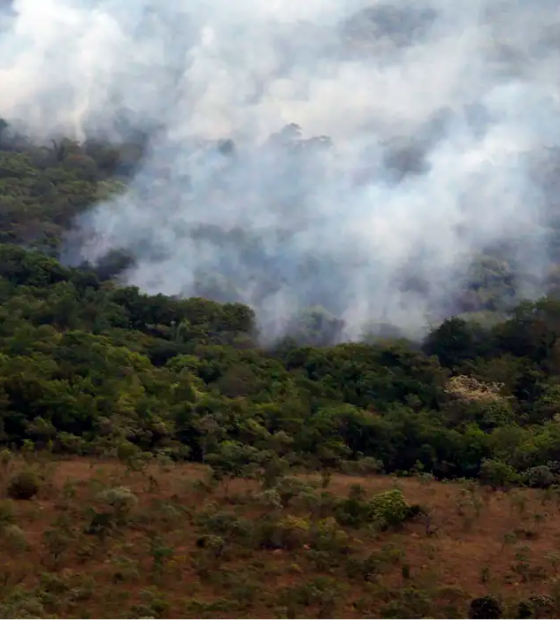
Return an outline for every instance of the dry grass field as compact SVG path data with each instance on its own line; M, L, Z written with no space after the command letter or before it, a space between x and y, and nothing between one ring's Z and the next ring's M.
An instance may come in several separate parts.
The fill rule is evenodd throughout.
M427 476L412 478L301 475L284 481L278 488L266 491L258 481L242 480L210 485L205 467L162 463L134 472L118 462L77 459L59 461L45 457L11 457L2 462L2 498L0 502L0 542L3 551L0 569L0 617L58 618L209 617L337 617L434 618L467 617L471 599L490 594L500 602L505 617L557 617L560 610L560 498L555 491L493 491L469 482L439 483ZM420 513L400 525L384 529L367 522L348 523L340 514L340 502L350 495L364 502L382 492L400 490L409 504L422 506ZM11 482L22 471L35 471L39 480L39 491L31 500L9 499Z

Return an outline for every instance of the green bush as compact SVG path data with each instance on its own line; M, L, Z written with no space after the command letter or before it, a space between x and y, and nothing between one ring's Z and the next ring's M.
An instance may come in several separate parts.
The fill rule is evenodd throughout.
M381 611L381 617L389 619L406 618L423 618L428 617L432 606L432 602L426 593L415 588L405 588L395 593L391 601L384 606Z
M370 521L372 516L372 508L370 503L365 498L365 490L359 485L352 485L348 498L338 502L335 507L335 514L338 521L342 524L357 527Z
M290 550L302 547L309 539L310 523L306 520L292 515L288 515L280 520L277 524L272 536L273 545L279 548Z
M24 471L13 475L8 482L7 490L7 494L11 499L20 500L31 500L39 491L39 478L32 472L28 471Z
M138 500L137 496L127 487L116 487L102 490L97 496L97 500L102 503L109 506L111 510L109 514L111 519L118 525L124 525L127 521L132 508L137 504Z
M508 464L498 460L487 459L483 461L480 472L480 478L482 483L493 487L494 489L507 487L514 484L519 481L519 476L515 470Z
M0 532L6 527L14 523L15 519L12 502L8 500L0 502Z
M543 465L539 466L533 467L525 471L521 476L521 481L526 485L533 488L541 488L545 489L550 487L558 481L557 476L552 472L548 466Z
M138 499L134 493L127 487L115 487L101 491L97 496L97 500L110 506L117 512L121 513L123 512L127 512L138 503Z
M195 516L195 523L199 526L203 528L206 533L243 544L252 544L254 535L254 527L253 522L246 518L240 517L233 513L226 511L206 511Z
M384 566L377 554L373 553L364 558L349 558L346 565L347 576L351 579L359 579L365 581L373 581L377 575L382 574Z
M399 489L393 489L378 494L372 498L369 503L372 520L376 522L383 527L398 526L411 517L411 507L408 503Z
M339 527L335 519L330 516L313 524L310 533L310 543L313 548L322 551L338 554L346 554L350 549L350 539L347 533Z
M284 476L278 480L275 486L275 489L279 494L282 505L286 507L290 504L291 500L299 496L309 494L314 492L314 488L310 485L302 480L293 476Z
M522 601L518 605L518 612L517 617L523 619L549 617L554 617L551 615L555 612L554 600L547 596L532 596Z
M2 533L4 539L4 543L6 551L19 552L25 551L28 547L27 538L24 531L18 526L14 524L9 524L3 528Z
M356 527L369 523L374 523L383 529L400 525L423 511L419 505L409 505L400 490L394 489L377 494L369 501L365 499L365 493L361 485L354 485L351 490L347 499L339 501L334 508L335 515L340 524Z

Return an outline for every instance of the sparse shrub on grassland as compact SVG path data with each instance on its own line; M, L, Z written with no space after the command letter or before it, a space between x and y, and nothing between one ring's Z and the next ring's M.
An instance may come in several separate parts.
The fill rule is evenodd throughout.
M23 471L15 474L9 479L7 489L7 494L9 498L17 500L29 500L36 496L39 491L40 482L37 475L30 471Z
M381 529L398 526L421 512L421 508L415 505L411 506L404 497L401 490L394 489L377 494L369 500L364 500L363 490L353 487L348 498L339 502L335 509L336 518L343 524L350 525L357 527L367 523L377 524Z
M386 524L389 526L394 525L399 525L408 518L410 506L404 497L402 491L394 489L376 495L370 500L371 512L373 519Z
M228 511L209 510L195 515L194 520L195 524L202 528L206 533L222 537L226 540L234 541L241 544L250 545L253 543L255 525L252 520L240 517L233 513Z
M31 591L27 591L22 588L15 588L0 600L0 617L5 618L18 618L25 619L48 618L53 616L47 612L41 599L38 593Z
M274 547L290 550L300 548L309 540L310 525L309 521L289 514L278 521L272 533L271 540Z
M317 617L322 618L331 618L335 616L338 601L340 600L343 588L341 584L337 580L326 577L318 577L306 583L288 587L281 593L279 602L287 617L306 617L306 609L312 606L317 608Z
M384 605L381 610L381 617L389 619L406 618L424 618L428 616L432 607L432 602L430 596L425 592L416 588L404 588L397 591L392 591L391 596L392 600Z
M315 490L313 486L294 476L286 476L279 479L274 487L278 494L279 494L282 506L287 507L293 499L299 496L314 493Z
M4 548L5 547L5 551L19 553L25 551L28 547L27 537L24 531L18 526L14 524L8 524L1 530Z
M98 501L112 508L116 517L124 518L138 502L137 496L127 487L115 487L102 490L97 496Z
M312 548L322 551L326 551L335 554L345 554L349 552L350 548L350 538L346 532L340 528L336 520L332 516L312 524L309 533L309 543Z
M529 487L547 489L558 482L558 476L553 473L548 466L544 465L528 468L521 476L521 482Z
M517 616L519 618L526 619L533 618L554 617L555 608L554 601L551 597L545 596L532 596L518 603Z
M515 470L508 464L498 460L486 459L482 462L480 473L480 479L482 483L490 486L495 489L509 487L519 482L519 476Z
M13 504L9 499L4 501L0 501L0 532L4 530L7 526L15 522L15 518Z

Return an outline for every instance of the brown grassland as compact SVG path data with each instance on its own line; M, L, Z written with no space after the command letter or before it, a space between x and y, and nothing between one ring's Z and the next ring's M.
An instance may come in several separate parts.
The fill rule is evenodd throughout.
M382 476L298 475L292 492L276 495L256 481L235 479L229 483L209 483L206 468L190 464L157 463L136 472L116 461L8 455L2 462L2 498L0 502L0 542L3 551L0 569L0 617L79 617L83 618L182 617L395 617L435 618L466 617L471 599L489 594L501 602L505 617L520 617L519 603L531 597L540 604L536 617L557 617L560 607L560 501L555 491L494 490L469 482L437 482L425 475L409 478ZM368 497L397 488L410 504L420 504L422 512L402 525L385 529L362 523L347 525L333 518L335 501L352 495ZM9 482L23 469L37 472L40 490L31 500L9 499Z

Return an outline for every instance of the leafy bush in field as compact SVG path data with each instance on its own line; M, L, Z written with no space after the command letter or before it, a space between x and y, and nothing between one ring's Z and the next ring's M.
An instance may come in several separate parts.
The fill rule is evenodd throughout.
M97 500L101 503L107 505L113 512L117 522L123 522L129 514L133 508L138 502L137 496L127 487L115 487L101 491L97 496Z
M2 529L2 535L4 539L6 548L9 551L18 553L26 550L28 546L27 537L24 531L18 526L14 524L9 524Z
M291 501L295 498L300 497L314 492L314 488L303 480L294 476L284 476L278 480L274 488L280 498L281 504L285 507L289 506Z
M393 489L376 495L370 500L371 512L374 521L382 526L396 526L402 524L417 512L417 507L410 506L399 489Z
M393 593L393 600L385 605L381 611L381 617L390 619L407 618L423 618L428 617L433 604L428 594L425 592L416 588L405 588Z
M245 544L251 544L253 540L255 524L251 520L238 516L233 513L226 511L211 511L213 510L200 513L195 516L195 523L209 534L223 537L227 539Z
M31 500L39 491L40 480L35 473L28 471L23 471L13 475L8 481L7 494L11 499L20 500Z
M346 532L340 528L336 520L332 516L327 518L320 520L312 525L310 529L309 541L312 548L322 551L328 551L334 553L347 553L350 549L350 538Z
M503 488L516 483L519 480L519 476L511 465L498 460L493 460L489 459L483 461L480 472L480 478L482 483L493 487L494 488Z
M548 466L540 465L529 469L522 473L521 480L524 484L530 487L547 489L558 482L558 476L552 472Z
M290 550L300 548L309 540L311 525L307 520L292 515L288 515L280 519L275 526L271 536L271 541L274 547Z
M379 493L369 500L366 500L362 489L354 487L347 499L339 501L335 509L335 514L340 523L357 527L367 523L375 524L383 529L400 525L419 512L419 508L408 503L399 489L395 489Z
M522 601L518 605L518 612L517 617L527 619L532 618L553 617L555 610L554 600L548 596L540 596L532 596Z

